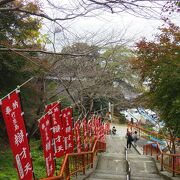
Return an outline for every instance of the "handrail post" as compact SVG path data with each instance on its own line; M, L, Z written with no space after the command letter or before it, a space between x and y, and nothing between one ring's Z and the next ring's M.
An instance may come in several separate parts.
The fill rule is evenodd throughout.
M83 175L85 175L85 158L83 153L82 157L82 161L83 171Z
M65 173L66 171L66 178L64 179L69 180L70 180L70 176L69 165L69 157L67 160L66 168Z
M88 153L86 159L87 157L87 166L89 162L89 155Z
M145 154L144 149L145 151L145 146L143 146L143 156Z
M139 130L139 139L141 136L140 131L140 127Z
M151 157L152 155L152 143L150 147L151 149Z
M157 143L157 147L156 151L157 149L156 154L157 152L156 156L156 160L158 160L158 145Z
M93 168L93 156L94 152L92 152L91 155L91 168Z
M161 171L163 171L163 152L161 155Z
M173 177L175 177L175 156L171 156L173 157Z

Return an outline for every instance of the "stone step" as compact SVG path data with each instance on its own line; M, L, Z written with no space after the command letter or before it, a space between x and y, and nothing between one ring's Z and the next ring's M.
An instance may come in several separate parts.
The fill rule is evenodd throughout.
M128 154L128 159L131 160L136 160L136 159L144 161L142 160L151 160L152 162L152 157L150 156L142 155L132 154Z
M120 159L125 159L125 153L124 152L120 153L104 152L106 153L102 153L98 156L100 157L104 157L111 158L109 157ZM128 154L128 159L131 160L141 159L141 160L145 159L143 160L152 160L152 157L150 156L141 155L135 154Z
M99 158L95 171L85 179L89 180L125 180L127 177L126 169L125 152L126 141L125 137L112 136L108 136L106 139L107 144L107 148L105 153L102 153L98 155L98 160ZM143 155L139 155L136 150L132 147L130 148L132 149L128 149L128 160L130 161L131 173L131 180L159 180L163 179L158 173L156 165L152 157Z
M121 161L123 163L116 162L102 163L99 164L98 162L97 168L98 170L102 170L108 172L109 173L124 172L125 172L126 168L126 167L125 163Z
M106 173L102 172L104 173L99 173L99 171L97 172L95 171L91 176L86 179L91 180L99 180L103 179L108 180L125 180L126 178L126 174L125 173L123 174L116 174Z
M100 170L98 169L94 171L94 173L99 174L108 175L108 174L112 175L110 174L117 175L126 175L126 173L127 175L126 170L122 171L114 171L114 172L106 170Z
M163 178L158 174L148 174L142 173L139 173L135 174L131 174L131 180L163 180Z
M127 176L126 173L118 174L113 174L102 172L104 173L99 173L99 170L97 174L97 172L94 172L91 176L86 178L88 180L101 180L105 179L106 180L125 180ZM147 175L139 173L140 174L131 175L131 180L163 180L163 178L157 174L149 174Z
M98 157L103 158L108 158L119 159L123 159L121 160L125 159L125 154L123 153L104 153L102 154Z
M124 172L126 168L125 158L123 156L123 159L117 156L118 157L110 156L100 156L98 161L96 169L99 170L105 170L105 171L113 174L114 173L119 172L117 171L121 172Z

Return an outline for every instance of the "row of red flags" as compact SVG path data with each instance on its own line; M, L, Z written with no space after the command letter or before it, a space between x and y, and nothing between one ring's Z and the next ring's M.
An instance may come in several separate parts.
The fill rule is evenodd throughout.
M62 156L67 153L71 153L75 151L75 143L77 152L87 151L92 149L93 141L97 140L97 139L103 142L105 141L105 135L109 134L110 128L109 123L101 124L101 117L94 116L87 122L86 118L83 119L81 123L78 119L74 124L73 128L73 114L71 106L61 110L61 104L57 101L46 106L45 111L46 113L39 120L39 126L42 142L46 167L46 172L48 177L53 176L55 171L55 166L54 159ZM31 180L33 177L33 168L29 146L27 136L22 109L21 104L19 97L19 90L15 90L0 102L3 116L5 122L10 142L10 143L19 177L19 179L24 180ZM81 137L84 141L82 143Z

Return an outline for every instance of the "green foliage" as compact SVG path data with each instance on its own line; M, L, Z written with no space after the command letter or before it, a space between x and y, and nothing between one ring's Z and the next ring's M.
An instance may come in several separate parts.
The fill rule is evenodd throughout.
M37 18L32 17L30 14L24 14L20 12L13 11L9 11L1 12L0 10L0 33L1 31L0 39L1 45L9 46L24 47L22 48L29 47L40 47L40 44L38 44L39 34L40 36L39 30L41 27L41 20ZM7 3L0 7L3 8L12 8L17 6L22 7L24 6L24 10L29 10L38 12L40 10L37 4L36 3L22 1Z
M131 61L135 56L135 53L129 48L125 47L127 46L121 46L117 45L114 47L108 47L104 53L103 52L103 57L106 61L107 70L108 70L113 77L116 82L120 82L123 80L125 80L136 87L136 88L140 89L139 76L139 75L136 70L135 72L132 68Z
M149 79L151 83L150 86L150 94L149 92L150 102L151 106L159 110L161 118L165 121L167 127L173 130L175 136L180 138L180 126L179 122L180 116L180 89L179 91L180 83L180 62L179 58L180 54L180 46L179 42L180 38L180 28L169 22L168 24L160 29L162 34L157 35L155 40L151 42L148 42L144 39L137 44L138 48L138 60L133 65L139 69L140 69L143 81Z
M3 146L0 146L0 154L1 152L0 159L0 179L15 180L19 179L18 178L18 175L14 164L12 163L14 162L11 150L9 146L10 145L5 145L3 142ZM46 173L44 157L43 150L41 147L41 141L32 139L30 143L31 152L32 156L34 172L35 173L35 177L39 179L40 178L44 178L46 177ZM61 167L63 158L58 158L58 159L56 160L57 168L58 173ZM2 140L0 139L1 144L2 144Z
M0 47L13 48L41 48L40 33L39 31L41 27L41 20L32 16L29 14L24 14L19 12L13 11L6 11L4 12L0 11ZM34 53L26 54L22 55L13 51L4 52L0 50L0 97L2 97L11 91L31 77L37 74L39 69L35 68L29 60L34 56ZM23 107L24 107L26 124L30 127L30 126L36 117L37 106L39 106L41 97L39 93L38 87L34 86L30 82L26 87L22 87L21 95ZM29 10L39 12L39 7L35 2L19 1L12 1L14 2L7 3L1 6L1 8L12 8L16 6L20 6L24 8L24 10ZM5 132L4 124L0 123L0 130L4 132L0 134L5 136ZM25 58L26 55L29 59Z
M12 153L8 145L3 144L2 146L2 141L0 137L1 146L0 147L0 179L15 180L19 179L18 178L18 177L15 166L13 163L14 162L13 160Z

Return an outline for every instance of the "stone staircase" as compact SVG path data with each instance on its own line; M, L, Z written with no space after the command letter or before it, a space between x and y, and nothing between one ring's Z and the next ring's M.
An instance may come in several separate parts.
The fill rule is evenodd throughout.
M109 180L126 180L127 176L126 175L126 165L124 148L126 144L126 140L124 137L112 136L108 136L106 141L107 143L107 149L105 153L102 153L98 155L98 162L95 171L85 178L83 179L90 180L104 180L102 179ZM128 160L130 161L131 173L131 179L134 180L159 180L163 179L159 174L157 169L154 160L150 157L142 155L139 155L133 147L130 149L128 149Z
M131 179L134 180L149 180L151 179L155 180L159 180L163 179L159 174L155 162L152 158L152 157L142 155L132 154L129 153L128 156L129 162L130 160L131 174Z

